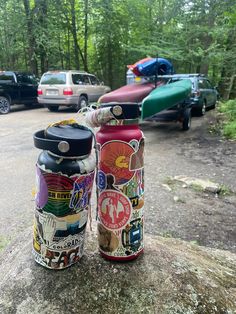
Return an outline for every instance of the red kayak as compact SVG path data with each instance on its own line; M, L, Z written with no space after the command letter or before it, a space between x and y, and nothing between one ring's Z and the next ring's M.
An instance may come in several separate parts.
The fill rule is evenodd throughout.
M154 83L144 83L142 84L134 84L126 85L120 88L106 94L100 97L101 98L97 101L100 103L119 102L131 102L140 103L145 97L149 95L152 90L156 88Z

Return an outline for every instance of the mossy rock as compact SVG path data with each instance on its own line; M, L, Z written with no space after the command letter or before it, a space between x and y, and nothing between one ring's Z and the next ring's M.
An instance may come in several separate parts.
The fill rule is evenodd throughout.
M34 262L31 252L31 235L28 231L7 249L0 259L0 314L22 313L26 314L51 313L80 313L84 314L95 313L113 314L125 313L188 314L192 313L207 314L235 313L236 309L236 255L230 252L206 248L171 238L158 237L146 234L145 239L145 253L136 260L128 263L112 263L101 258L96 248L96 234L88 232L84 256L78 264L67 269L59 271L52 271L39 266Z

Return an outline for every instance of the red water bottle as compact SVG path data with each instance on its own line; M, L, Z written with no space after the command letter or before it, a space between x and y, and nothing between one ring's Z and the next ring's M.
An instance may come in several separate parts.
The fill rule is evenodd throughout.
M144 136L138 125L139 107L136 103L110 103L106 104L102 104L101 107L109 107L114 117L100 128L96 135L99 155L97 179L98 195L98 236L99 248L102 256L111 260L124 261L134 259L143 252L143 227L144 189L144 160L143 156L144 148Z

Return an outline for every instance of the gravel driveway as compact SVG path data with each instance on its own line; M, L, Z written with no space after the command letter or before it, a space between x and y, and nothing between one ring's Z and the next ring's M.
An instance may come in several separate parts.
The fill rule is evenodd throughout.
M166 237L174 237L192 241L201 245L236 251L235 241L236 237L236 197L234 193L223 196L191 188L187 188L180 184L173 182L170 178L180 174L196 178L209 179L225 186L226 191L236 191L236 143L222 140L217 135L211 135L208 131L209 125L214 119L214 111L210 111L202 118L197 117L193 118L191 130L187 132L181 131L179 124L163 124L152 122L140 123L146 139L145 164L145 183L146 215L145 233L162 235ZM39 152L33 145L32 135L35 131L46 128L49 123L77 116L74 112L66 109L57 113L53 113L44 108L38 107L28 111L18 105L10 114L0 116L1 155L0 164L1 206L0 247L3 247L12 240L20 236L21 231L32 225L34 205L34 200L32 194L35 178L35 164Z

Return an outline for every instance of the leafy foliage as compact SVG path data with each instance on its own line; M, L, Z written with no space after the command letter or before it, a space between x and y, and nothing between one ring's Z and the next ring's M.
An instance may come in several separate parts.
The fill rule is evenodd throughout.
M191 1L183 0L43 0L0 0L0 68L5 69L30 70L39 75L48 69L77 68L95 73L106 83L114 88L124 84L127 65L147 56L154 56L166 57L172 61L177 72L201 72L209 75L215 84L219 84L220 89L226 99L230 96L230 92L223 93L228 87L230 78L236 74L236 7L235 0L225 0L223 6L221 0L195 0Z
M224 114L225 118L225 121L223 125L223 135L231 139L236 139L236 99L232 100L230 100L226 102L220 104L219 111Z

